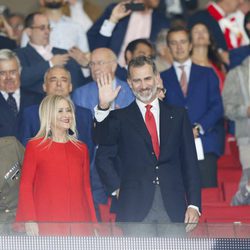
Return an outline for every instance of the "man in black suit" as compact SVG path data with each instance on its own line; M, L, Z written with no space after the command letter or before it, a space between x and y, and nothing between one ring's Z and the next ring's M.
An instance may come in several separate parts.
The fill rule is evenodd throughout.
M99 145L96 158L96 162L99 173L108 193L117 195L117 222L165 223L174 222L197 223L199 218L199 211L201 207L200 180L192 130L186 111L182 108L178 108L163 104L157 97L157 89L159 82L159 78L154 61L144 56L131 59L128 68L128 82L137 99L126 108L109 112L110 102L120 90L112 90L108 78L102 78L98 79L100 102L95 114L96 120L95 136ZM187 230L191 229L189 224Z
M10 50L6 49L2 49L0 52L0 115L0 137L5 136L16 136L19 122L20 114L25 107L41 102L42 96L24 90L20 88L20 63L15 53Z
M42 84L43 86L43 77L46 71L51 67L56 65L63 66L70 72L72 78L73 88L78 87L86 83L87 79L83 75L80 65L74 60L70 58L69 53L65 50L57 48L52 47L49 43L50 32L51 28L50 27L48 18L43 14L38 12L30 14L26 17L25 21L25 25L30 41L26 47L15 50L20 60L22 68L21 77L22 87L39 93L43 93Z

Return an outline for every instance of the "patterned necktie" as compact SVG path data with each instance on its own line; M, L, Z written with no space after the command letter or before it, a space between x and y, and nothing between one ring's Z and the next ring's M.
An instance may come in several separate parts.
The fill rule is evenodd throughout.
M151 136L151 138L153 146L154 151L157 158L158 159L160 152L158 137L157 132L156 124L155 119L153 114L150 110L152 107L152 105L145 105L146 109L145 120L146 126Z
M14 93L8 93L7 103L11 109L15 116L17 116L18 112L17 105L15 98L13 96Z
M182 70L180 71L182 71L180 79L180 83L181 89L183 93L183 94L186 98L187 94L187 90L188 86L187 81L187 77L186 73L184 69L184 67L186 66L182 65L178 67Z

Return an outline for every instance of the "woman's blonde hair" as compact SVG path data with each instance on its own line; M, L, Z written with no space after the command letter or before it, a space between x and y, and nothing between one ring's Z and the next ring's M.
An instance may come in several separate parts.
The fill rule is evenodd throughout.
M72 111L72 123L69 130L67 134L67 139L74 143L74 142L78 142L77 137L76 123L75 114L75 110L74 105L70 99L69 97L65 97L58 95L49 95L44 98L39 107L40 128L34 139L39 138L43 138L43 139L41 143L45 142L48 138L52 138L51 124L52 120L56 126L56 119L57 109L60 101L65 100L69 105Z

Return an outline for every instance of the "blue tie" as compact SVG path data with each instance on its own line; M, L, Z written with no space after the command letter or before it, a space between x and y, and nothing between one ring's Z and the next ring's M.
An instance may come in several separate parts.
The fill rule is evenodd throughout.
M14 93L8 93L7 104L8 102L8 104L15 116L17 116L18 112L17 105L15 98L13 96Z

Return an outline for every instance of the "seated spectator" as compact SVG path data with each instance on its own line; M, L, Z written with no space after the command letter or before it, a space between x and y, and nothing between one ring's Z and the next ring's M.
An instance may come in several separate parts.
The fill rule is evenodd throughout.
M20 74L21 68L19 60L15 53L10 50L2 49L0 52L0 115L0 137L5 136L17 136L20 118L20 115L25 107L41 102L42 96L29 91L25 90L21 87Z
M61 95L68 98L72 89L71 76L69 71L62 66L55 66L48 69L44 76L43 89L46 95ZM33 137L37 134L40 125L39 116L39 105L35 105L25 108L21 117L19 133L19 137L22 144L26 146L27 142ZM91 111L83 107L80 107L76 105L75 110L77 134L79 140L83 141L88 147L90 157L92 160L93 152L93 145L91 133L92 129L92 116Z
M191 58L193 62L194 63L202 66L209 67L213 68L220 82L220 91L222 91L224 83L225 75L226 71L224 67L223 62L217 50L217 48L211 33L207 26L205 24L201 23L197 23L191 28L191 32L192 52Z
M21 63L22 69L21 75L22 87L39 93L43 93L42 84L43 86L43 77L46 71L51 67L55 65L59 65L64 66L69 70L71 74L73 87L75 88L82 85L86 82L86 78L83 76L80 65L76 61L72 59L67 51L57 48L51 46L49 42L51 26L50 25L47 17L39 12L35 12L27 16L25 23L26 31L29 36L30 40L29 44L25 47L17 50L16 51Z
M154 48L151 42L147 39L146 39L140 38L142 39L137 39L132 41L128 44L124 54L125 58L126 65L125 67L121 67L119 64L117 65L116 76L120 79L124 81L127 81L127 65L129 64L130 60L138 56L145 55L143 56L152 57L152 59L155 55Z
M225 113L227 117L235 122L235 135L239 149L240 160L242 167L242 176L239 184L239 188L232 201L232 205L241 205L250 204L249 196L250 196L250 141L250 83L249 74L250 56L248 56L243 62L242 64L229 71L226 78L225 83L224 89L222 94Z
M19 182L20 178L21 168L23 160L24 151L24 147L17 141L15 137L0 137L0 157L1 161L0 176L0 208L1 206L0 213L0 234L11 234L11 228L15 218L18 199Z
M145 38L150 39L153 43L156 39L157 35L162 28L169 28L169 21L165 17L165 16L158 11L157 8L159 4L159 0L144 0L140 2L143 2L146 8L142 11L135 11L127 10L125 6L126 3L123 1L117 4L117 3L109 5L104 12L104 13L94 24L90 29L87 34L90 47L91 50L101 47L105 47L109 48L115 52L118 57L118 61L121 66L125 66L124 52L128 44L132 41L139 38Z

